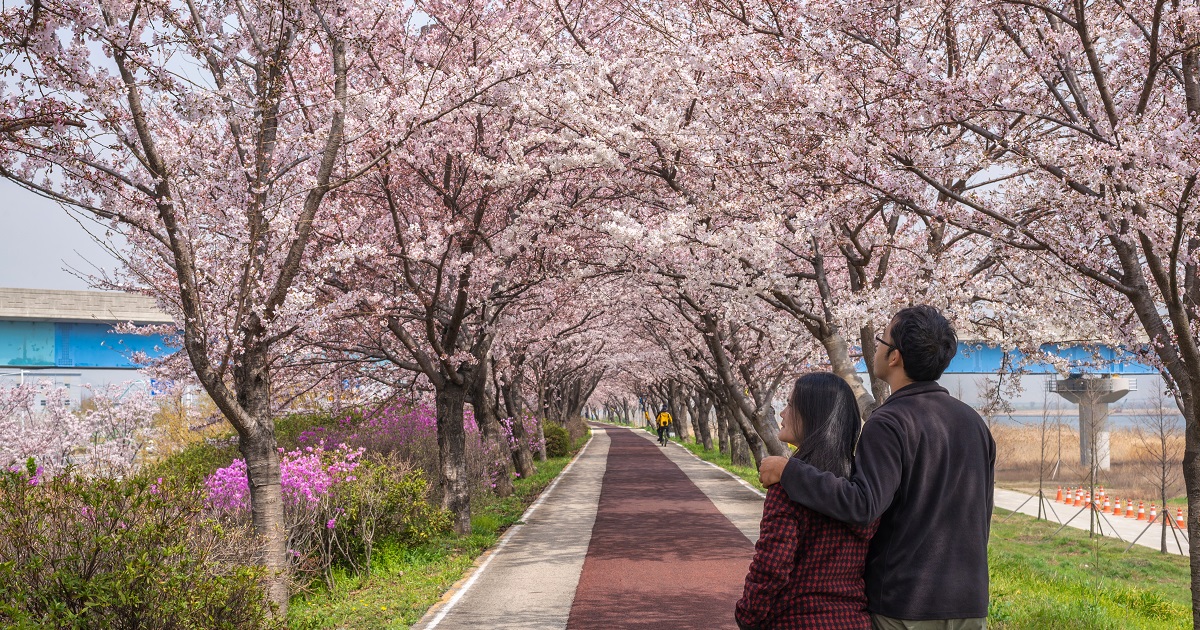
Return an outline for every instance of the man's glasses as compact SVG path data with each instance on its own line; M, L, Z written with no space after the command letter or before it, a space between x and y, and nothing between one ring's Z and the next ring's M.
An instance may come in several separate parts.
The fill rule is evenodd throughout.
M895 345L884 340L880 334L875 335L875 340L879 343L889 347L893 350L899 352L901 351L899 347Z

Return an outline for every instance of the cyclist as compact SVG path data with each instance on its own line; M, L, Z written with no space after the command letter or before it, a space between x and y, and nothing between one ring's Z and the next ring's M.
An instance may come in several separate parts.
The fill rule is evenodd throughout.
M673 419L666 406L664 406L657 416L658 438L661 447L667 445L669 434L669 429Z

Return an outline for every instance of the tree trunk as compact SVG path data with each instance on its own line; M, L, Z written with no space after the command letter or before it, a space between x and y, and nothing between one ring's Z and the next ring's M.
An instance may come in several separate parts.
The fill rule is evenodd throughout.
M288 534L284 511L281 486L280 457L273 432L262 432L240 439L239 448L246 462L250 494L252 521L255 533L260 538L263 552L260 560L268 573L266 580L268 601L279 606L279 617L284 618L287 612L289 595L289 560L287 550Z
M700 427L699 416L699 401L696 394L693 392L685 395L685 402L688 415L693 436L697 445L702 445L703 442Z
M730 423L727 417L727 413L723 407L715 404L714 408L716 412L718 441L718 449L721 454L730 454Z
M886 381L877 377L874 362L874 357L876 346L875 336L876 330L873 324L867 324L860 329L860 340L865 367L871 384L871 388L875 403L874 408L867 410L860 408L864 422L868 417L870 412L883 403L890 394L890 387Z
M1200 422L1195 404L1197 393L1181 396L1185 427L1185 449L1183 461L1183 473L1187 497L1188 509L1187 528L1189 541L1200 541ZM1200 544L1191 544L1189 550L1192 603L1194 625L1200 628Z
M756 465L752 458L752 453L741 431L734 430L730 432L729 438L731 463L736 466L743 466L748 467Z
M537 454L539 462L546 462L547 460L546 441L544 431L544 421L546 420L542 419L537 422L537 436L539 447Z
M681 401L677 385L672 381L668 387L667 402L673 421L673 430L682 443L688 436L688 423L686 419L682 417L687 412Z
M705 451L709 451L713 450L713 444L710 421L711 409L711 405L705 395L697 393L695 400L695 411L694 416L699 432L700 440Z
M731 431L731 437L740 437L745 443L754 459L755 468L768 453L767 449L763 444L763 439L755 427L739 408L730 409L730 416L734 421L734 427Z
M771 401L767 400L761 407L755 402L755 415L746 419L741 407L734 410L734 414L746 437L751 449L755 454L756 466L766 455L785 456L790 456L789 450L778 438L778 426L774 419L774 411Z
M854 359L850 355L848 343L841 334L835 332L821 337L820 342L825 349L831 366L831 370L849 384L856 397L862 417L865 418L879 405L872 392L868 390L857 372Z
M478 375L474 384L469 390L469 394L476 422L481 432L481 438L491 454L493 470L489 471L493 479L495 495L502 497L510 496L513 492L512 474L513 468L510 446L497 417L497 412L488 391L487 371L477 366Z
M464 409L466 391L462 385L447 383L436 391L437 439L439 450L439 479L442 489L442 507L451 513L455 532L461 535L469 534L471 530L470 497L466 468Z
M523 478L527 478L535 473L530 446L530 437L526 431L523 423L524 415L520 394L515 385L511 384L501 378L497 384L497 389L503 400L506 412L512 420L512 433L515 444L511 451L513 463L516 474Z
M249 431L239 432L239 449L245 459L250 493L252 522L256 535L260 537L262 548L261 563L267 571L266 582L268 601L278 606L279 619L286 616L289 600L290 569L287 545L289 536L284 511L281 482L280 455L275 434L270 401L270 375L265 352L249 349L243 354L242 361L234 368L234 378L238 385L236 398L239 405L254 419L256 426Z
M521 402L521 397L515 385L505 384L500 390L505 402L506 407L513 423L512 431L516 445L512 452L513 461L516 472L523 478L527 478L535 472L529 441L529 436L525 430L523 421L525 417Z

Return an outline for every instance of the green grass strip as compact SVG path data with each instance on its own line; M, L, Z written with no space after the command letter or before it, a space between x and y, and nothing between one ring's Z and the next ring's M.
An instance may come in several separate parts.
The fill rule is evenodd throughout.
M730 455L721 453L716 448L706 451L701 444L694 443L690 438L686 441L672 440L681 445L702 460L719 466L741 478L757 489L765 492L765 488L760 483L757 469L751 466L736 466L732 464Z

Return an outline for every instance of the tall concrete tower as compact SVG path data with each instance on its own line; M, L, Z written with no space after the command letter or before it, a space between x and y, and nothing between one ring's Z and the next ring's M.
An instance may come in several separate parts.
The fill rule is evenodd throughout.
M1081 466L1093 467L1093 452L1095 455L1095 467L1101 470L1110 470L1110 435L1107 424L1110 403L1118 401L1130 392L1138 390L1136 380L1112 375L1087 375L1073 373L1065 379L1048 379L1047 390L1058 394L1079 406L1080 454Z

